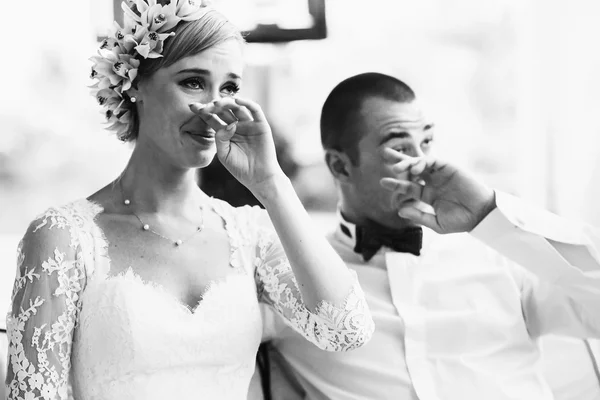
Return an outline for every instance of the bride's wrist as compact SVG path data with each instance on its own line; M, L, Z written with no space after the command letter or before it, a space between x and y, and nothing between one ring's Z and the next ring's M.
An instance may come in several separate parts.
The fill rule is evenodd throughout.
M285 193L291 191L295 192L290 180L282 171L281 173L274 174L263 180L253 185L249 189L253 194L265 207Z

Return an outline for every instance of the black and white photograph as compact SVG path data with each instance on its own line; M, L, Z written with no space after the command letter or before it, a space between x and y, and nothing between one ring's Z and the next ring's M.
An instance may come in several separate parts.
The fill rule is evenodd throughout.
M3 4L5 27L0 66L3 79L0 105L0 400L600 400L600 117L600 1L592 0L32 0Z

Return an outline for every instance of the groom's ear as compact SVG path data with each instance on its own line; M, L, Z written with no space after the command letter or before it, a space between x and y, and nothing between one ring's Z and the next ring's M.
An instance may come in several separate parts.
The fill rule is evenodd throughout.
M350 181L351 175L351 169L352 163L349 157L346 153L337 150L331 149L327 149L325 155L325 161L329 170L333 176L335 180L336 180L342 183L346 183Z

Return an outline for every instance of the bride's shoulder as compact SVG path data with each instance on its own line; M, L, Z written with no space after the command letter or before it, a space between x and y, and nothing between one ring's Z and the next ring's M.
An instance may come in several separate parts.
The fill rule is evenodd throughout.
M30 222L26 236L31 236L34 234L45 236L61 236L60 232L67 232L67 236L74 236L77 231L84 230L82 231L90 230L93 224L93 219L101 210L100 206L86 199L80 199L63 204L49 207L39 214Z
M256 229L270 226L270 220L267 211L259 206L253 206L247 205L235 207L223 200L212 197L210 197L209 202L213 210L222 217L225 221L233 224L237 227L245 229L252 228Z
M82 198L63 204L49 207L35 217L34 221L51 219L68 223L79 225L82 223L94 218L98 213L102 211L102 207L98 204L84 198Z
M61 205L49 207L32 220L17 247L18 263L18 268L21 274L33 274L33 268L39 268L36 272L38 279L43 271L49 275L56 271L60 271L58 275L65 275L69 270L77 271L77 277L85 276L84 265L85 260L92 259L90 256L92 247L90 239L93 235L93 230L89 219L94 211L93 205L84 200L78 200Z

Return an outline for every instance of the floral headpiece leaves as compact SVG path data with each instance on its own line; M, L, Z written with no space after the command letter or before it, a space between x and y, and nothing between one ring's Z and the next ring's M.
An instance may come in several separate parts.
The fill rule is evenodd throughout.
M90 59L93 63L90 78L98 80L91 86L92 94L104 109L103 113L109 124L108 129L115 131L119 139L126 139L128 127L131 122L133 104L125 94L131 87L137 76L141 59L149 59L162 57L164 41L176 33L169 31L176 27L180 21L193 21L201 18L208 10L209 0L171 0L165 5L160 4L155 0L125 0L120 4L125 16L123 28L115 21L107 37L103 40L98 51L98 55Z

